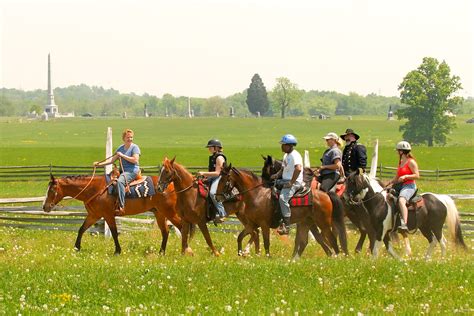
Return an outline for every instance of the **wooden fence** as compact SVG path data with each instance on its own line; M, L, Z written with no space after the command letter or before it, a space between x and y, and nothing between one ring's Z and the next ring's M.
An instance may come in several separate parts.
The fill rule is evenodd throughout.
M39 165L35 166L0 166L0 182L35 181L48 181L51 173L56 177L85 174L92 174L93 170L92 166L74 166ZM465 168L467 169L433 170L420 170L420 174L423 180L432 181L459 180L467 180L474 179L474 168ZM391 179L395 174L397 168L391 167L386 167L381 164L377 167L377 174L380 179ZM160 170L160 166L146 166L142 168L145 174L154 175L158 174ZM191 172L208 169L204 166L191 166L186 168ZM261 167L246 167L260 175ZM98 168L95 174L103 174L104 168ZM369 172L370 168L366 171Z
M83 206L77 206L59 207L50 213L46 213L41 210L41 206L0 206L0 226L37 230L54 230L77 231L87 214ZM153 229L157 229L152 212L148 212L132 217L116 217L120 231L137 231ZM474 234L474 212L460 211L461 221L462 227L464 234L469 235ZM218 227L211 227L211 230L217 230L234 233L239 232L242 227L239 221L235 217L231 217L228 221ZM93 233L104 233L104 222L101 220L88 230ZM474 195L450 195L454 198L474 199ZM16 202L15 199L0 199L0 203L11 204ZM40 198L33 198L29 201L36 201ZM348 227L353 229L353 227L348 221ZM26 198L21 200L25 202Z

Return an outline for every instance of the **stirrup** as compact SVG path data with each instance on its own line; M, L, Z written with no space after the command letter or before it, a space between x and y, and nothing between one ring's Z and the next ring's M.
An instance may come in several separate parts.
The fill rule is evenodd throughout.
M119 208L115 210L115 216L124 216L125 214L125 212L123 208Z

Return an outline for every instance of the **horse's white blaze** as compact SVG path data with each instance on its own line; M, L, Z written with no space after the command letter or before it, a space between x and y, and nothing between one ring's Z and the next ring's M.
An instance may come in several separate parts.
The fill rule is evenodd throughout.
M46 204L46 202L48 195L48 193L51 185L52 184L48 185L45 196L45 197L43 201L42 208L43 210Z
M364 199L369 190L370 189L366 188L364 189L355 196L355 199L356 197L359 201L360 200Z

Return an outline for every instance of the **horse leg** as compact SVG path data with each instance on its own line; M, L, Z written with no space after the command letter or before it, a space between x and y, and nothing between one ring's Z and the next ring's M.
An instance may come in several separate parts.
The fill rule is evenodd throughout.
M425 254L425 259L427 260L431 258L431 254L437 243L437 241L431 230L425 226L419 228L424 237L428 240L429 244L429 245Z
M402 232L401 235L402 235L405 247L405 255L408 257L412 255L412 251L410 241L406 232Z
M360 236L357 244L355 249L355 253L360 253L362 250L363 245L365 241L367 235L366 231L360 228L359 227Z
M398 260L400 260L400 258L398 254L396 253L394 249L391 241L390 234L388 233L386 233L383 239L385 246L390 255L394 258Z
M260 239L259 234L260 236L259 230L260 229L256 228L253 233L254 234L254 238L255 250L256 255L260 255Z
M81 247L81 243L82 237L84 233L89 227L97 222L98 218L92 217L91 215L87 215L87 216L82 225L79 229L75 244L75 250L80 251Z
M116 216L112 215L107 214L107 216L104 216L104 219L107 223L111 232L114 242L115 246L115 250L114 255L119 255L121 252L121 247L119 243L118 236L118 232L115 217Z
M164 215L157 211L155 211L154 214L158 225L162 235L162 242L160 247L159 254L164 255L166 250L167 243L169 235L169 228L167 224L167 220Z
M188 245L188 240L190 228L191 224L188 222L183 220L182 225L181 239L182 243L182 254L184 255L188 255L193 256L193 254L192 250Z
M270 257L270 228L267 226L261 226L262 230L263 240L265 252L266 257Z
M336 238L333 231L331 230L329 226L326 227L322 228L321 229L322 235L324 236L325 240L330 246L334 251L335 255L338 255L339 253L339 249Z
M213 244L209 231L207 225L205 221L200 221L198 224L199 227L206 241L212 252L216 257L220 256L220 254L217 250Z
M332 255L332 253L330 249L326 244L322 236L317 227L317 225L312 225L310 228L310 230L318 244L322 247L328 257Z
M309 225L305 223L301 223L297 224L297 230L296 234L298 238L298 247L296 244L296 239L295 242L295 250L293 258L294 261L300 258L306 247L308 243L308 239Z

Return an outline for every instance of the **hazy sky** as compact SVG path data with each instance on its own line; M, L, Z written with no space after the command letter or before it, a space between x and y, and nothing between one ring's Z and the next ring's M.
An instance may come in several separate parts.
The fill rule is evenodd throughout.
M208 0L130 1L68 0L46 1L0 0L0 56L1 62L0 87L28 89L47 89L47 53L51 52L53 67L53 86L63 87L82 83L117 89L123 92L148 93L160 96L165 93L205 97L219 95L224 97L247 88L254 73L259 73L268 89L274 88L275 78L285 76L306 90L333 90L344 93L352 91L362 94L375 93L391 96L398 95L397 87L406 73L420 65L423 57L428 56L447 61L453 74L460 76L464 89L460 95L474 97L474 0L423 1L419 0L374 0L346 1L340 0L309 1Z

